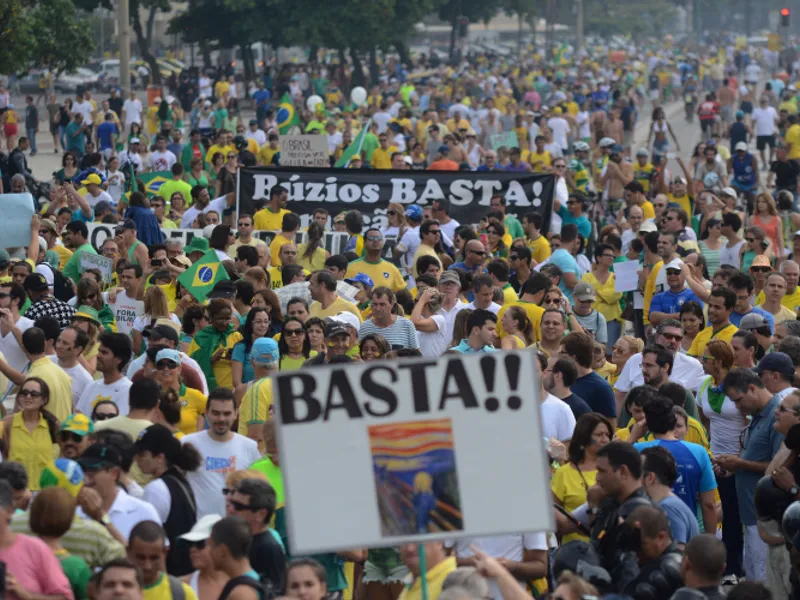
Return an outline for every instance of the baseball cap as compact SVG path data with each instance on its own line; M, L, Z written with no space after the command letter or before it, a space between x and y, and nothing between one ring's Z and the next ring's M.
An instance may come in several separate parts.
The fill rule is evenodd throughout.
M361 161L363 160L360 154L356 154L351 157L351 163L354 161Z
M795 371L794 365L791 359L786 353L780 352L772 352L761 359L754 370L758 375L766 371L772 371L780 373L787 376L794 375Z
M249 121L249 125L258 125L258 121L256 119L252 119Z
M404 160L405 164L410 165L414 164L413 163L413 161L411 157L409 156L404 156Z
M94 210L96 215L102 214L104 212L112 209L112 205L108 201L102 200L95 205Z
M60 431L70 432L83 437L94 432L94 425L90 418L83 414L79 413L75 413L68 416L62 423Z
M582 281L577 284L573 290L573 297L578 300L583 301L594 301L596 297L595 296L594 291L591 285L588 282Z
M461 287L461 280L458 274L454 272L450 271L446 271L442 273L439 279L439 284L449 283L453 283L457 284Z
M674 270L682 270L683 264L685 264L681 260L676 258L669 262L664 268L667 270L673 269Z
M357 273L354 277L345 279L346 282L351 284L354 283L361 283L365 285L369 288L374 288L374 283L371 277L364 273Z
M758 255L754 257L754 258L751 264L750 269L754 267L771 267L770 259L763 255Z
M658 230L656 224L651 220L647 220L642 223L639 229L640 233L644 232L646 233L650 232L654 232Z
M641 148L637 151L636 156L640 156L647 157L649 154L648 150L645 148Z
M192 542L197 542L206 540L210 537L213 526L222 519L222 516L214 514L206 515L196 521L189 532L179 536L179 539L183 539Z
M147 328L143 330L142 335L143 337L150 338L151 343L159 339L166 339L177 344L179 341L179 337L178 333L174 327L164 324L160 324L157 320L155 325Z
M360 327L360 322L357 316L352 313L346 311L342 311L331 317L332 320L341 323L358 331Z
M332 319L328 319L325 330L325 338L332 338L338 335L343 334L350 335L350 332L348 326L342 322Z
M735 190L731 187L723 187L720 193L721 195L725 195L733 198L737 198L737 194Z
M119 224L118 227L119 230L137 230L137 227L135 223L132 219L126 219L126 220Z
M333 220L334 223L344 223L345 221L345 212L342 212L335 216Z
M624 150L623 146L618 144L616 144L611 147L611 151L610 149L611 154L621 154Z
M121 467L123 462L122 452L114 445L102 443L95 443L88 447L78 459L78 463L84 470L114 467Z
M101 185L102 181L99 175L92 173L87 176L87 178L81 181L81 185L88 185L92 184Z
M745 153L748 149L747 143L743 141L739 141L735 146L735 151L745 151Z
M687 184L687 181L685 177L681 175L677 175L673 178L672 182L674 183Z
M412 220L417 221L421 221L423 218L423 211L421 207L416 204L411 204L405 211L405 216Z
M134 137L129 140L129 144L136 144L140 143L140 139L138 137Z
M253 343L250 354L251 360L260 365L267 366L277 364L280 359L280 354L277 342L270 338L258 338Z
M441 154L448 154L449 152L449 147L446 145L442 145L438 148L437 152Z
M769 323L763 315L751 312L743 317L740 322L739 329L749 331L769 326Z
M99 327L101 323L99 319L98 312L96 309L87 305L80 305L76 310L72 318L80 318L85 319L92 322Z
M180 353L176 350L168 348L165 348L157 352L155 362L157 364L163 360L169 360L176 364L176 365L180 365L181 361L181 357Z
M231 299L235 297L236 291L235 283L230 280L224 280L216 283L211 291L206 295L208 300L221 298L226 299Z
M171 431L165 426L161 424L153 424L140 432L139 436L135 443L134 452L136 454L146 451L156 454L164 454L167 462L174 462L176 456L180 453L181 445L180 441L176 439Z
M615 141L614 138L613 138L606 137L601 139L598 145L602 148L603 147L611 147L615 145Z
M33 273L25 277L23 285L25 290L36 292L43 292L49 289L48 283L45 277L40 273Z

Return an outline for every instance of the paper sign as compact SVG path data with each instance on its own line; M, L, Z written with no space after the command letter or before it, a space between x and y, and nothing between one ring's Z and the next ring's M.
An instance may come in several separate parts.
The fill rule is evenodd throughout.
M504 146L508 148L518 148L519 146L517 137L515 132L511 131L490 135L490 143L492 150L496 151L499 147Z
M280 156L281 166L310 167L330 168L330 163L327 136L323 135L281 135L280 140Z
M34 212L34 198L30 193L0 195L0 206L3 216L0 220L0 247L7 248L28 246L31 236L31 218Z
M624 292L637 290L639 286L639 281L638 274L640 266L638 261L633 260L629 261L619 262L613 264L615 279L615 292Z
M294 555L311 554L345 548L393 546L408 542L552 530L553 522L546 448L540 424L540 405L534 353L523 351L441 356L438 360L429 359L343 364L279 373L273 380L289 532ZM338 490L320 502L320 490ZM359 515L355 520L341 515Z
M103 280L106 283L110 283L112 278L113 264L113 259L104 256L83 251L81 254L80 263L80 272L82 273L90 268L98 268L102 274Z

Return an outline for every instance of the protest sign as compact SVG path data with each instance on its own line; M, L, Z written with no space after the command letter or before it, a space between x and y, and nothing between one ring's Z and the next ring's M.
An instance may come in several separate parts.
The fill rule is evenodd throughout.
M330 163L327 136L321 135L280 135L280 161L282 166L301 167L309 167L330 168Z
M0 221L0 239L2 243L0 247L7 248L28 246L31 236L31 218L34 213L34 198L29 192L19 194L0 194L0 206L3 212L3 217Z
M85 252L81 252L80 263L80 272L82 273L91 268L99 269L105 283L110 283L112 279L113 269L113 260L102 255L89 253L84 251Z
M517 135L514 131L502 132L504 133L493 134L489 137L491 149L495 151L499 148L503 146L507 148L517 148L519 147Z
M464 355L451 354L434 359L342 364L279 373L273 380L289 532L294 554L308 554L350 547L380 547L435 539L552 530L553 522L546 447L540 424L540 406L533 353L526 351ZM320 490L337 490L320 502ZM358 515L358 519L343 519L341 515Z
M306 228L315 208L325 208L332 216L344 210L360 210L364 216L365 225L383 227L388 224L388 202L396 202L405 206L415 203L423 207L430 206L435 199L444 198L450 201L450 217L463 224L476 224L490 209L491 196L502 195L506 200L506 212L519 218L532 211L543 216L543 234L551 222L552 204L555 188L555 177L550 174L495 171L489 172L402 171L366 169L324 169L252 167L240 169L237 205L240 214L253 214L269 200L269 191L276 185L281 185L289 191L287 207L301 217L301 227Z

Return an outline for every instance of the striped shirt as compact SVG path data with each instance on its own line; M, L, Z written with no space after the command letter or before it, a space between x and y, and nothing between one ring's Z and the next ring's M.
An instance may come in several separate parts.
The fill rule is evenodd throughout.
M373 319L369 319L361 324L359 331L359 341L368 335L374 334L378 334L384 337L387 341L392 349L408 348L413 349L419 349L419 344L416 329L408 318L397 316L393 324L387 327L380 327L375 324Z

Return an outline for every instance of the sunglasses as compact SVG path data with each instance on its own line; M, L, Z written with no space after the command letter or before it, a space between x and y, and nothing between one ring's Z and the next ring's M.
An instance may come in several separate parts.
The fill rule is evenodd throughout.
M303 335L306 331L302 328L297 328L295 329L285 329L283 330L283 334L288 337L292 337L295 336L299 337Z
M162 361L157 364L155 368L159 371L172 370L178 369L178 365L171 361Z
M392 216L396 215L397 213L397 212L393 210L389 210L388 212L387 210L387 215Z
M683 340L683 336L682 334L678 334L662 333L661 335L668 340L679 342Z
M242 228L243 227L248 227L252 225L252 224L248 222L243 222L245 223L238 223L238 227Z
M471 253L480 256L485 256L486 254L486 252L485 251L467 250Z
M366 236L366 241L371 242L382 241L384 237L380 236Z
M2 292L0 292L0 299L10 297L10 293Z
M19 397L24 397L39 398L43 396L41 391L26 389L22 389L18 394Z
M112 413L99 413L94 416L94 422L107 420L115 417L119 415Z
M64 442L72 441L78 443L80 443L83 439L83 437L79 435L72 432L66 431L62 431L60 434L61 440Z
M208 540L201 540L197 541L193 541L189 542L189 546L195 548L199 550L203 550L206 546L206 541Z
M435 235L436 235L440 234L440 230L429 230L429 233Z
M751 271L755 273L765 273L770 272L773 270L769 267L751 267Z
M250 511L255 512L264 508L260 506L252 506L244 504L240 502L228 499L227 502L234 510L238 512L245 511Z

